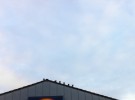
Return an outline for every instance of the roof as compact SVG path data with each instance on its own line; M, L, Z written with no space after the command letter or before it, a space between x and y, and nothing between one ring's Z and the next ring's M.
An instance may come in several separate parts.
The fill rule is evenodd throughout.
M32 86L43 82L49 82L57 84L68 87L74 89L84 92L92 94L103 97L108 98L114 100L119 100L117 99L103 95L89 91L81 89L78 88L73 86L74 85L71 86L68 84L69 85L63 84L59 81L60 82L50 80L48 79L43 79L42 81L31 84L20 88L16 89L3 93L0 94L0 96L6 94L19 90Z

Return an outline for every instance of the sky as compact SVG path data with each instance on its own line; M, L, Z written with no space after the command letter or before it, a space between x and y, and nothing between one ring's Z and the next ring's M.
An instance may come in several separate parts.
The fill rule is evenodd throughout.
M122 100L134 100L135 96L135 51L135 0L0 0L0 76L0 93L1 93L24 86L30 84L40 81L44 78L65 82L68 84L73 84L77 87L90 91L116 98Z

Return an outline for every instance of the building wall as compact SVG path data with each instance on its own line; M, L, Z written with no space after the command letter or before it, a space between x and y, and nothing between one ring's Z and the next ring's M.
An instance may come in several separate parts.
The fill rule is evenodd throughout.
M61 85L50 82L41 82L41 83L25 88L18 90L8 93L1 95L0 96L0 100L26 100L29 98L27 97L38 96L63 96L64 98L64 100L112 100L112 99L100 96L85 92L75 89Z

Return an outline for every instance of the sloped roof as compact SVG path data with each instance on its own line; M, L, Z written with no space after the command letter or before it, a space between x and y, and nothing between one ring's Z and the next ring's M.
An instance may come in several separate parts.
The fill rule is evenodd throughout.
M117 99L103 95L89 91L77 88L78 87L69 86L71 85L67 84L69 85L63 84L60 82L54 81L47 79L43 79L42 81L31 84L20 88L16 89L3 93L0 94L0 96L6 94L19 90L32 86L43 82L49 82L61 85L67 87L78 90L84 92L92 94L103 97L108 98L114 100L119 100Z

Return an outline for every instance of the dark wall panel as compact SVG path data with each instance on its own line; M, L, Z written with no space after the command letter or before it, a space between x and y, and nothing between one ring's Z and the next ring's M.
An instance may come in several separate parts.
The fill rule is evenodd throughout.
M91 96L93 97L93 100L100 100L100 97L96 95Z
M93 95L89 93L85 93L85 100L93 100Z
M56 95L57 97L57 86L59 85L52 83L50 83L50 96L55 96Z
M71 89L67 87L64 87L64 100L72 100L71 97Z
M1 95L0 98L0 100L4 100L4 96L6 95Z
M41 83L37 84L36 83L35 88L36 89L35 93L36 91L35 96L43 96L43 86L42 88L43 84Z
M105 98L104 97L100 97L100 100L105 100Z
M50 96L50 83L48 82L43 82L43 96Z
M74 89L70 89L72 90L71 94L72 96L72 100L78 100L79 98L78 90Z
M79 95L79 100L85 100L85 93L81 91L78 91Z
M62 95L63 97L64 93L64 86L60 85L57 85L57 95L60 96Z
M28 88L28 97L31 97L36 95L36 87L35 86L31 86L29 87Z
M13 100L20 100L20 91L14 91L13 94Z
M20 92L20 100L27 100L28 96L28 88L23 88L25 89L21 89Z
M5 100L12 100L12 93L9 93L5 95Z

